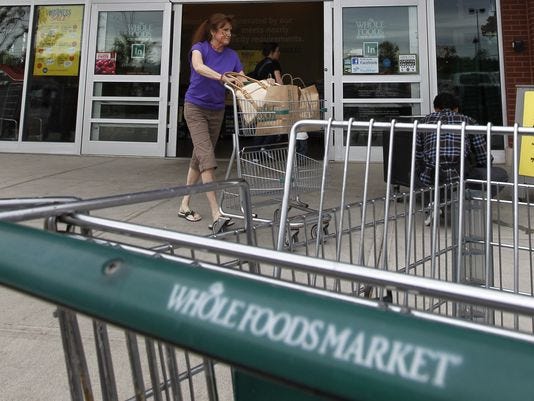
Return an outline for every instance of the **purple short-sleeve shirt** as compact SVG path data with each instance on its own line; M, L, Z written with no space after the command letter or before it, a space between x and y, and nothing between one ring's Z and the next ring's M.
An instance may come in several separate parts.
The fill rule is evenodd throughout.
M190 83L185 96L185 100L200 107L215 110L223 109L225 98L225 88L219 81L205 77L197 73L191 65ZM203 41L193 45L191 51L196 50L200 51L204 64L217 72L222 74L226 72L239 72L243 70L243 67L236 52L229 48L225 47L222 52L218 52L213 49L208 41Z

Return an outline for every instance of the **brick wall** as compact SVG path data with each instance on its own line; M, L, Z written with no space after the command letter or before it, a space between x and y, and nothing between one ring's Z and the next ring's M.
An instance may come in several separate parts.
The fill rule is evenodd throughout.
M501 13L502 33L504 53L504 71L506 90L507 116L508 125L512 125L515 121L516 85L534 85L534 0L501 0ZM523 40L525 49L521 52L516 52L512 47L512 40Z

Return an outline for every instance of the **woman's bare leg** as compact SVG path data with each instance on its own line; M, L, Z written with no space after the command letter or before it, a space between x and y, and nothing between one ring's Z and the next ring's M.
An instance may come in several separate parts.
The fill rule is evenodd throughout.
M197 183L200 177L203 183L209 183L215 181L214 169L207 169L201 173L197 170L193 169L190 167L188 171L186 185L193 185ZM219 206L216 195L215 191L210 191L206 193L212 216L212 220L215 221L220 215ZM181 205L180 209L184 211L189 210L190 195L185 195L182 199Z
M210 191L206 193L209 204L211 211L213 221L217 220L220 215L219 206L216 195L215 191ZM202 180L203 184L213 182L215 179L214 173L214 169L207 169L201 173Z
M202 174L198 171L190 167L189 168L186 181L186 185L193 185L197 183L201 175ZM185 211L189 210L190 195L185 195L182 200L180 209L184 211Z

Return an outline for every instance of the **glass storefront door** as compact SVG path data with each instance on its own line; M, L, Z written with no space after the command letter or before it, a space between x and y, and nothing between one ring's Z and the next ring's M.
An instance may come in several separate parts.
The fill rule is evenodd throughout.
M129 5L128 10L124 10L124 5L94 5L92 9L92 21L86 96L85 120L83 133L82 152L86 154L165 156L169 70L170 17L171 9L170 3Z
M435 36L437 83L438 91L447 91L453 93L459 97L461 106L461 112L473 118L480 124L484 125L490 122L495 125L503 125L503 104L502 75L500 71L501 65L498 42L497 5L495 0L472 0L468 1L458 0L435 0L434 5ZM503 163L505 159L504 142L502 137L492 139L492 152L495 163Z
M23 86L27 52L30 11L30 6L0 6L0 141L17 141L19 137L19 133L21 126L21 114Z
M334 89L334 119L367 121L372 118L376 121L409 121L430 111L427 44L426 9L425 0L387 1L350 0L341 2L334 1L334 37L342 39L334 41L333 75ZM364 151L368 141L366 132L352 137L350 159L363 161L366 155ZM344 158L346 139L336 134L334 139L335 159ZM379 133L372 140L374 161L381 160L383 136Z
M10 6L0 7L0 144L2 150L21 150L35 152L74 153L79 150L79 142L76 137L81 59L85 6L80 4L48 4L50 5L22 6Z

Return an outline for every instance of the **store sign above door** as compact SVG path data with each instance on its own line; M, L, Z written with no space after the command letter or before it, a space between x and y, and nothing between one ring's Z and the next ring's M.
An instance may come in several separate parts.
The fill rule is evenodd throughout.
M356 35L356 39L381 39L385 38L385 20L377 20L370 18L366 20L355 20Z

